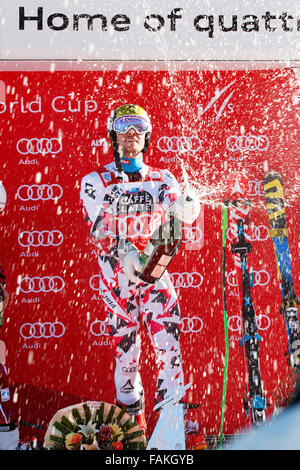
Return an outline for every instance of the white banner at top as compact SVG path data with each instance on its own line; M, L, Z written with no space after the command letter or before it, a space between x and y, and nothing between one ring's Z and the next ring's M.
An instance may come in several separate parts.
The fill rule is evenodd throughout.
M155 60L232 61L300 61L300 11L299 2L292 0L113 0L2 0L0 8L0 60L64 60L151 61Z

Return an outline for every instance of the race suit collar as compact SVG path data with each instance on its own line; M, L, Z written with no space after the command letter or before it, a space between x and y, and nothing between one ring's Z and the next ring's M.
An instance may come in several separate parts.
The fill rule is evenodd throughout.
M117 169L115 163L116 162L111 162L111 164L107 165L107 168L111 168L111 170L118 174L118 178L120 179L121 178L124 182L129 181L128 174L125 173L125 171L120 173ZM141 169L138 172L141 176L143 179L147 176L150 167L143 162Z
M137 157L133 158L128 158L122 157L120 160L123 170L127 173L134 173L138 172L142 169L143 163L143 155L141 152Z

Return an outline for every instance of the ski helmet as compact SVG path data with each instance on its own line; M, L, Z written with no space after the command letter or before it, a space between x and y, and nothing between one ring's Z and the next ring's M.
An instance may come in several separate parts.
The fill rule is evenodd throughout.
M150 139L152 128L150 119L147 113L143 108L138 105L129 104L125 104L120 106L116 109L112 111L107 123L107 129L109 137L112 142L114 150L116 149L117 145L117 140L116 136L117 132L121 132L125 133L132 127L140 134L145 133L145 144L142 150L143 153L145 153L148 147ZM141 118L135 120L134 117Z

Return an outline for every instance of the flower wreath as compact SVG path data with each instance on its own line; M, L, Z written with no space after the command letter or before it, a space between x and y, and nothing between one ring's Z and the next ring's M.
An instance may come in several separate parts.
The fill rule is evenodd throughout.
M114 405L103 402L87 402L68 407L57 412L50 422L44 440L44 448L51 450L133 450L145 449L146 445L143 432L133 418L126 413L126 407L120 408Z

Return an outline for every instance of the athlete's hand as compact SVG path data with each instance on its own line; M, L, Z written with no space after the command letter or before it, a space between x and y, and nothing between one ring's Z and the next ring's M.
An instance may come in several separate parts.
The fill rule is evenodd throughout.
M188 224L192 224L196 220L199 215L200 211L200 205L199 196L191 188L187 188L182 195L181 194L170 208L170 212L176 217L183 222Z
M135 274L142 271L142 266L140 262L139 251L134 245L127 241L125 246L122 246L120 239L118 251L120 257L123 261L124 266L123 268L125 274L131 282L135 283L139 283L144 282Z

